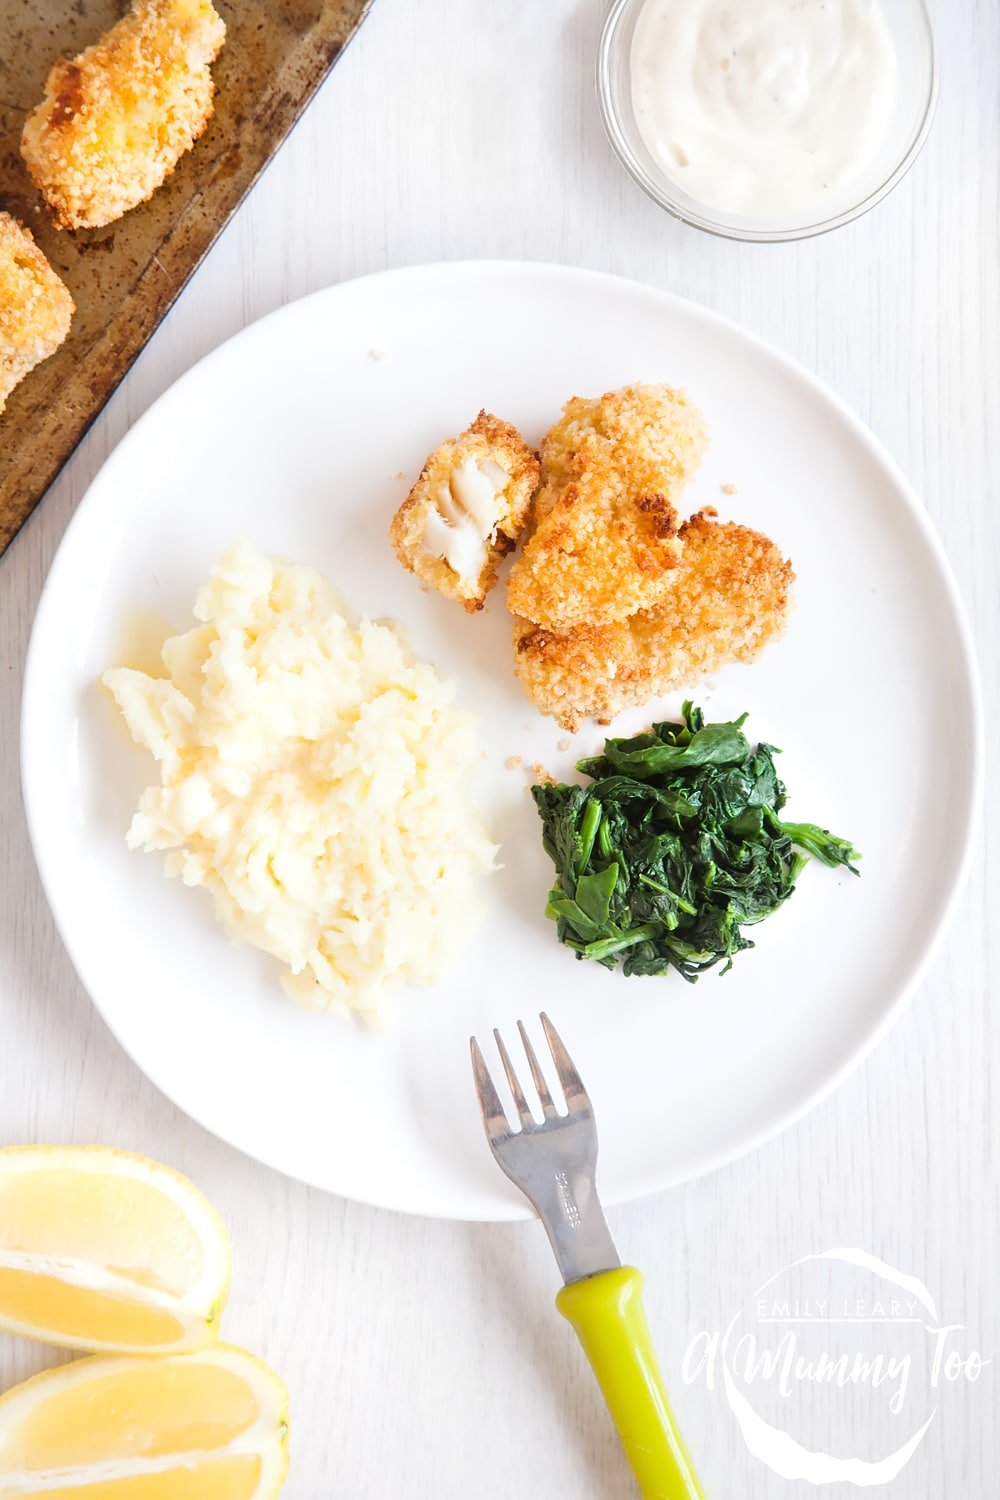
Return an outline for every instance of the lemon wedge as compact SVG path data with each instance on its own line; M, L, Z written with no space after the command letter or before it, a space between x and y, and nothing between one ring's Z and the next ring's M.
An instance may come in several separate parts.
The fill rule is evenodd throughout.
M145 1158L102 1147L31 1147L0 1149L0 1329L66 1347L130 1353L176 1353L204 1347L215 1340L230 1280L230 1250L226 1229L210 1204L186 1178Z
M42 1494L49 1500L268 1500L279 1492L287 1472L287 1390L268 1366L240 1349L220 1344L196 1353L158 1358L98 1355L43 1373L0 1397L0 1493L5 1500Z

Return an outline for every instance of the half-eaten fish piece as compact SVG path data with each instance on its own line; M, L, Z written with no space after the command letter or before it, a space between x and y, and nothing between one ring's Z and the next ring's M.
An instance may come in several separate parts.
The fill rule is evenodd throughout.
M540 480L539 462L513 426L482 410L472 425L458 437L444 442L429 456L416 483L392 520L390 536L399 561L419 578L472 612L482 608L487 593L495 584L503 558L514 546L527 521Z

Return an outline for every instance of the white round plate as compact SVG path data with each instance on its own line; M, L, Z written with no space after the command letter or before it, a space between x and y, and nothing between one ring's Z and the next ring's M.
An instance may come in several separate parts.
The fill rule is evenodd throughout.
M243 332L192 369L137 423L95 480L62 541L38 610L25 679L22 750L24 794L36 856L57 923L82 980L119 1041L150 1078L193 1118L249 1154L297 1178L359 1200L427 1214L474 1219L519 1218L527 1208L489 1156L472 1091L467 1038L547 1010L566 1041L593 1099L601 1133L600 1189L610 1203L663 1188L728 1160L795 1119L853 1066L901 1007L924 970L963 880L980 782L980 719L973 653L953 580L917 500L872 436L815 378L745 333L699 307L624 280L549 265L474 263L411 268L338 286L286 307ZM630 980L572 958L542 914L551 873L527 785L535 761L561 776L603 739L592 724L566 750L563 732L537 715L511 674L510 624L499 589L478 617L424 590L397 565L386 538L389 520L428 451L488 407L538 442L566 399L638 380L682 384L705 411L713 445L686 501L766 530L793 559L799 581L787 634L758 658L691 690L711 718L751 711L747 731L782 747L791 818L820 822L855 841L864 854L861 879L811 864L791 902L756 932L758 947L690 988L678 977ZM126 852L124 833L153 763L129 742L96 678L122 654L139 605L186 629L197 585L234 539L326 571L365 613L404 621L416 650L459 683L458 700L479 713L488 760L481 800L503 854L489 917L459 967L438 990L398 994L394 1026L383 1036L332 1015L304 1013L283 998L274 961L229 943L214 923L209 896L163 878L161 856ZM629 731L652 714L626 716Z

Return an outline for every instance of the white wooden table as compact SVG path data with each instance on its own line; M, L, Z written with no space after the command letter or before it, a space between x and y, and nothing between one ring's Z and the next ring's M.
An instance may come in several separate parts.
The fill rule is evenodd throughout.
M625 179L603 138L590 83L601 8L598 1L379 0L361 35L0 566L0 1141L101 1141L148 1152L195 1176L232 1225L236 1273L226 1335L264 1353L289 1380L294 1400L292 1500L617 1498L633 1492L611 1428L568 1328L554 1313L555 1267L537 1226L464 1226L411 1219L342 1202L284 1180L210 1138L163 1099L120 1051L83 992L61 947L35 873L20 804L17 763L19 687L28 632L40 587L69 517L97 469L137 416L192 362L255 317L325 284L403 263L483 256L560 260L624 274L684 294L736 318L812 367L868 421L913 480L942 535L975 624L990 714L997 708L1000 425L1000 217L1000 13L994 0L938 0L942 95L931 142L909 178L874 215L819 241L780 247L730 245L674 224ZM919 1276L983 1354L1000 1356L999 1092L992 1068L1000 1047L992 912L999 805L989 784L983 836L969 889L944 950L906 1015L863 1068L803 1122L746 1159L698 1183L610 1214L622 1251L647 1272L649 1311L682 1421L712 1496L748 1500L815 1494L752 1459L719 1392L680 1382L680 1354L698 1328L716 1326L752 1287L795 1257L834 1245L858 1245ZM992 1500L1000 1494L996 1364L975 1384L956 1384L913 1461L887 1490L894 1500ZM0 1383L10 1385L58 1357L0 1335ZM891 1448L907 1434L873 1411L865 1451ZM947 725L941 725L941 777L948 776Z

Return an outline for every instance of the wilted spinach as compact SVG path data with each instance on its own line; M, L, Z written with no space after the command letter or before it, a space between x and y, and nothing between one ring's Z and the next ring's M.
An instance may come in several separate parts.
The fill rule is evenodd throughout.
M787 796L774 764L775 747L762 743L752 748L742 730L746 715L732 723L706 724L699 708L685 702L683 723L657 723L649 732L630 739L607 739L603 755L578 762L578 770L592 780L589 786L546 784L531 788L543 825L543 843L557 870L557 883L549 892L546 914L556 921L559 940L582 957L614 969L621 960L626 974L660 975L673 967L689 980L724 960L727 970L735 953L754 945L741 929L762 921L792 894L800 871L811 855L830 867L842 865L857 873L852 845L813 824L783 822L779 816Z

